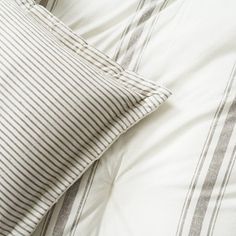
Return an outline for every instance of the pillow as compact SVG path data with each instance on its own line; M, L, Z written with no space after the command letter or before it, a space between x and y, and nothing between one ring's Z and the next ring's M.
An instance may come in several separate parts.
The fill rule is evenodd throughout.
M0 1L0 74L2 101L1 110L1 174L0 235L30 235L45 214L66 190L77 180L92 163L102 155L121 134L157 108L171 94L168 90L144 79L136 74L125 70L105 55L89 45L41 6L30 0L11 0L7 1Z

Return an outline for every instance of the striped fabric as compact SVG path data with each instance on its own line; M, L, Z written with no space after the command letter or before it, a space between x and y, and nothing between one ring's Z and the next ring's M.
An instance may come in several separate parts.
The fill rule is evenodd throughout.
M158 107L171 94L168 90L153 83L145 80L136 74L125 70L102 53L90 46L45 9L31 0L11 0L7 1L0 0L0 75L2 100L0 129L1 141L0 235L30 235L46 213L59 198L84 172L94 161L98 159L111 144L124 132Z

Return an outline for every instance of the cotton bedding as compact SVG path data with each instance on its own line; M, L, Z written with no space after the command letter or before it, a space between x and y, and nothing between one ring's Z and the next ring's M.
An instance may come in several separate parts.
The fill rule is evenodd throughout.
M105 155L88 170L80 181L76 182L46 216L33 236L45 235L82 236L144 236L171 236L236 236L236 169L235 165L236 149L236 29L235 1L213 0L140 1L136 0L122 1L109 0L95 1L80 0L54 1L48 0L48 8L62 20L92 44L112 57L124 66L163 84L172 89L173 95L168 104L125 134Z
M131 127L152 112L171 95L168 90L123 68L109 57L88 44L44 8L29 0L9 0L8 2L0 1L0 66L1 118L0 126L1 146L0 163L1 167L0 206L0 235L31 235L43 217L53 205L66 191L117 139Z

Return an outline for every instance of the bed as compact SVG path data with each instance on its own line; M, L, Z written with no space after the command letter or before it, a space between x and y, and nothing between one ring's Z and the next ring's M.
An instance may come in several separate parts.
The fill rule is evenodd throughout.
M75 32L127 69L137 72L149 79L164 85L174 93L163 106L122 135L108 151L86 171L84 175L74 184L67 191L45 216L32 236L141 236L145 235L152 236L236 236L236 169L235 165L236 153L236 18L235 10L236 4L234 0L133 0L126 1L112 0L89 0L42 0L38 2L50 11Z

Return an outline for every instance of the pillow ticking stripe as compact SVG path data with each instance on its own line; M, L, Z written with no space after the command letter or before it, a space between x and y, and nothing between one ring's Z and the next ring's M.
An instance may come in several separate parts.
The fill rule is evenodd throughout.
M0 128L1 140L0 151L1 159L0 214L0 235L30 235L46 213L59 198L84 172L90 165L102 155L119 136L136 123L157 108L171 94L168 90L144 79L136 74L125 70L105 55L87 44L86 42L64 25L44 8L37 5L31 0L12 0L6 1L0 0L0 67L1 113Z

